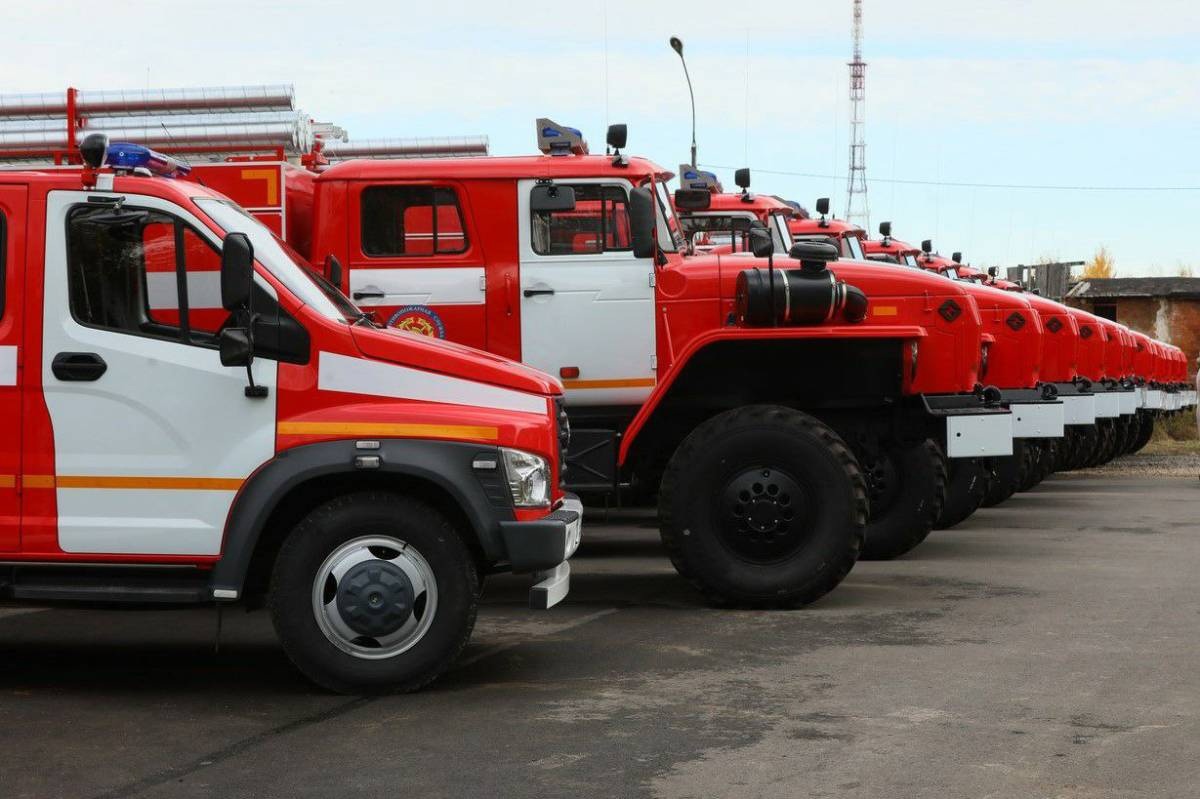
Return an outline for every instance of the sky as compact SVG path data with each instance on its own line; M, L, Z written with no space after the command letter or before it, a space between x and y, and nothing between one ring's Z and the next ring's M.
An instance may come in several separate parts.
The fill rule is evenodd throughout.
M7 3L4 92L285 83L295 84L298 105L317 119L342 125L355 137L487 134L493 155L535 152L534 120L541 115L584 130L594 152L602 151L607 123L629 124L628 153L649 157L672 170L689 158L691 114L684 74L668 37L681 37L696 96L698 160L731 187L733 168L751 166L754 190L797 200L810 208L818 196L829 196L839 217L846 211L849 117L847 61L851 51L852 0L737 3L598 0L578 5L540 2L252 2L120 2L118 14L92 2ZM1118 275L1172 275L1191 265L1200 277L1197 226L1200 203L1200 7L1193 0L864 0L867 170L871 227L890 219L895 236L914 242L930 237L939 252L962 251L973 264L1009 266L1041 260L1088 260L1101 245L1114 254Z

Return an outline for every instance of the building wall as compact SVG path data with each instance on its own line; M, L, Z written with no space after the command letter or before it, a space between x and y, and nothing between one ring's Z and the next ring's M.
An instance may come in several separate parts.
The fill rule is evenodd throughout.
M1194 379L1197 368L1197 358L1200 353L1200 300L1137 297L1096 299L1088 298L1067 298L1066 303L1094 313L1097 305L1116 305L1116 320L1133 329L1179 347L1188 355L1189 373Z

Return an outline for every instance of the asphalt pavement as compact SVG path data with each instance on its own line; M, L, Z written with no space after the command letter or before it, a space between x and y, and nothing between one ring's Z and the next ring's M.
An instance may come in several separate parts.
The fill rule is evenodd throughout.
M569 598L543 614L524 609L525 581L507 576L490 580L473 641L454 670L420 695L362 698L328 695L307 684L287 663L264 613L226 613L218 652L214 611L0 610L0 797L21 797L586 797L969 797L973 799L1192 797L1200 790L1200 482L1195 475L1131 477L1095 473L1051 480L930 539L904 560L859 564L837 591L810 608L788 612L710 610L674 573L660 549L649 514L590 512Z

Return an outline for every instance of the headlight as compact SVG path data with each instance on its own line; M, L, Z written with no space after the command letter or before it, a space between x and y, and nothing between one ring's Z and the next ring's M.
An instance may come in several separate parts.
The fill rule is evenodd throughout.
M549 505L550 472L546 460L540 456L514 449L500 448L512 499L515 506L524 508L535 507L544 507Z

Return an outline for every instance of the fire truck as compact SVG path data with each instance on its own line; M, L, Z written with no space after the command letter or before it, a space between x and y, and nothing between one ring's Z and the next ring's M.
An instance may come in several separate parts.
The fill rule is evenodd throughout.
M1013 410L1014 432L1019 437L1015 445L1019 454L998 460L999 465L978 459L950 460L950 482L943 514L937 526L950 527L968 517L986 498L988 485L1005 487L1006 492L993 500L993 504L1017 489L1021 475L1018 465L1031 460L1030 455L1041 450L1037 445L1026 446L1025 439L1052 442L1063 434L1063 404L1039 384L1037 367L1042 335L1039 321L1022 299L978 286L963 284L959 287L971 297L981 313L982 328L976 345L982 349L979 379L993 385L988 391ZM698 236L711 236L699 228L711 227L716 217L753 218L772 226L784 242L826 241L836 247L844 261L866 262L862 244L865 234L858 226L828 217L828 199L820 198L815 206L820 218L808 218L798 213L792 204L771 196L750 194L748 170L740 170L736 178L742 193L713 193L709 211L697 211L691 216ZM701 174L689 175L693 186L714 188L715 176ZM713 246L710 240L702 240L701 247ZM988 472L996 472L997 479L988 480ZM894 270L884 268L884 274L895 274ZM937 279L929 276L932 285L937 287ZM1026 467L1025 472L1032 475L1035 470Z
M567 430L559 381L520 364L431 337L412 336L365 322L362 312L257 221L219 192L178 178L187 168L159 152L93 135L83 139L83 169L0 172L0 596L22 602L76 602L132 605L266 603L286 653L305 676L334 691L363 692L417 689L439 676L460 652L472 631L482 579L500 569L532 574L531 605L546 609L565 597L582 522L580 501L559 487Z
M972 393L981 352L955 333L979 327L974 307L957 286L938 283L938 296L921 294L927 280L918 274L888 292L876 270L825 268L837 253L815 246L787 271L770 267L777 252L769 234L755 234L757 258L689 257L667 184L673 174L648 160L624 155L625 126L609 128L609 155L591 155L579 131L539 119L539 155L419 161L358 161L331 166L312 180L310 224L285 233L314 265L387 326L462 342L534 365L562 378L572 430L566 483L580 494L637 500L657 497L663 542L677 570L717 604L794 606L815 600L838 584L859 556L870 505L862 465L838 430L844 417L868 420L857 431L869 442L895 433L902 459L880 467L894 474L919 468L932 484L940 486L942 464L921 451L932 435L955 455L1010 453L1011 416ZM271 207L247 203L288 221L288 191L305 195L309 178L285 164L276 164L280 188ZM948 397L925 394L942 362L959 377ZM197 166L196 176L215 186L221 169L234 176L263 163ZM925 534L919 526L901 529L904 550Z

